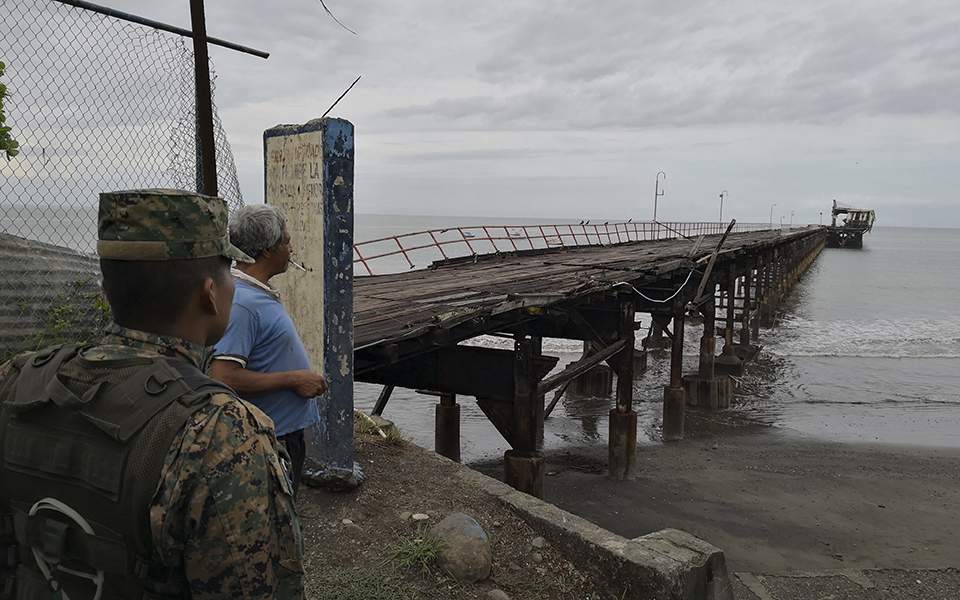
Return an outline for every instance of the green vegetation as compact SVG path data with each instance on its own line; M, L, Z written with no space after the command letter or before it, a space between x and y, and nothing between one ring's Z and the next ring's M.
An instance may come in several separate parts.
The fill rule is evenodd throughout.
M6 116L4 110L4 100L8 93L7 87L0 81L0 154L2 154L9 160L14 157L19 153L19 143L11 136L12 128L6 125ZM5 64L0 60L0 77L2 77L5 71Z
M402 537L388 549L389 560L396 566L403 570L417 569L423 574L431 574L431 568L435 565L443 546L442 540L431 534L424 528L419 528L417 532L407 537Z
M62 343L93 341L109 322L110 316L109 306L95 281L78 279L69 284L66 290L53 297L47 307L41 312L35 315L39 331L32 345L34 350Z
M35 300L33 309L27 303L20 303L17 307L21 317L26 322L32 322L37 331L35 335L23 341L19 348L7 348L5 352L0 352L0 364L21 352L38 350L55 345L71 342L91 342L98 338L110 320L110 308L93 275L88 278L81 278L70 283L62 291L51 297Z
M419 597L416 587L406 582L393 580L382 573L372 573L359 569L341 570L337 568L324 569L307 580L308 597L324 600L405 600Z

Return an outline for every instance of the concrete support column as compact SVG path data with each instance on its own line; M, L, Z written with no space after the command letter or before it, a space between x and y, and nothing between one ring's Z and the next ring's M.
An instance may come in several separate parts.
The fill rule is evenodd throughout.
M600 364L574 379L571 385L571 392L578 395L587 396L607 397L612 393L613 387L613 372L611 368L605 364ZM584 357L601 348L599 343L590 341L585 341L583 345L583 355Z
M440 402L436 406L435 435L435 451L439 454L457 462L461 462L460 445L460 407L457 403L455 395L451 393L440 393Z
M684 320L685 316L683 303L679 302L674 306L673 319L673 336L671 354L670 384L664 388L663 415L663 441L674 441L683 439L684 435L685 406L686 400L682 380L683 339L684 335Z
M536 440L537 448L542 448L544 436L544 420L545 400L545 396L539 396L534 403L534 411L535 409L534 421L536 425ZM532 335L531 340L532 353L535 358L543 356L542 337Z
M683 380L686 396L685 400L687 405L713 409L729 407L730 389L730 378L717 376L715 367L716 355L716 329L715 325L716 317L715 283L710 291L710 300L701 307L700 311L703 316L704 331L700 344L699 364L697 374L684 376Z
M617 385L616 406L609 414L609 473L612 478L622 480L629 478L633 472L636 454L637 414L632 410L635 335L634 330L635 307L632 299L625 299L620 302L620 320L618 330L618 337L626 342L624 348L615 357L617 373Z
M751 343L751 314L752 306L751 301L752 265L749 265L743 280L743 294L742 317L740 336L740 344L748 347Z
M534 362L534 349L533 342L525 336L517 336L514 349L514 394L511 444L514 448L505 453L505 482L518 490L538 497L542 496L544 461L542 454L537 450L537 420L538 412L536 406L539 398L536 394L537 383ZM540 409L539 416L541 421L543 413Z
M711 292L709 301L705 303L701 309L703 316L704 329L700 347L700 357L698 373L701 378L706 379L712 379L715 374L715 363L716 329L715 325L716 315L715 294Z
M732 265L727 274L725 285L726 306L724 334L724 347L722 353L724 355L728 355L733 353L733 345L735 322L736 279Z
M759 330L761 318L763 297L762 280L762 271L763 259L762 255L755 264L754 285L754 305L756 309L755 313L751 321L751 330L753 341L759 340Z
M742 373L743 363L735 351L734 342L734 333L736 324L735 305L736 301L737 279L735 272L735 268L732 264L726 276L725 286L726 290L726 315L724 333L724 347L720 356L715 362L715 369L717 373L738 375Z

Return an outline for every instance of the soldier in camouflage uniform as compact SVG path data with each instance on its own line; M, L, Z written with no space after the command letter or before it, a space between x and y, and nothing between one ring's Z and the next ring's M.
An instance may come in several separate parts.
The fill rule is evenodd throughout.
M250 261L228 241L226 204L220 199L172 190L144 190L101 194L98 243L104 288L115 322L96 346L69 345L20 356L0 367L0 598L34 599L193 598L303 598L302 540L283 449L277 443L272 422L260 411L202 373L204 348L218 340L227 325L233 293L230 260Z

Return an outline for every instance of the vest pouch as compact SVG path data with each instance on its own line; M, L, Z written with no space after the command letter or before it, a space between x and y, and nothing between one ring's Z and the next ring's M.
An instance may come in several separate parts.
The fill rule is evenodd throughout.
M78 353L80 346L74 345L49 348L26 360L21 367L21 372L18 378L14 392L5 403L12 413L23 413L46 405L52 401L51 384L56 383L53 387L57 389L57 393L62 393L61 387L65 388L57 376L57 372L60 366ZM67 394L73 395L66 389Z
M84 405L79 412L84 419L118 442L124 443L139 431L155 416L173 402L190 393L191 389L184 381L179 372L163 361L156 361L135 372L124 380L109 387L101 394L97 401Z

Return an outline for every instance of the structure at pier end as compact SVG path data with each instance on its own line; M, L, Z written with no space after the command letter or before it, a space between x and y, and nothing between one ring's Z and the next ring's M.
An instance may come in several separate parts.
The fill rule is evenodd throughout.
M863 248L863 235L871 231L876 218L875 213L872 209L852 208L839 206L835 199L833 203L831 224L827 229L828 234L827 247L834 248ZM836 224L839 215L845 215L840 224Z

